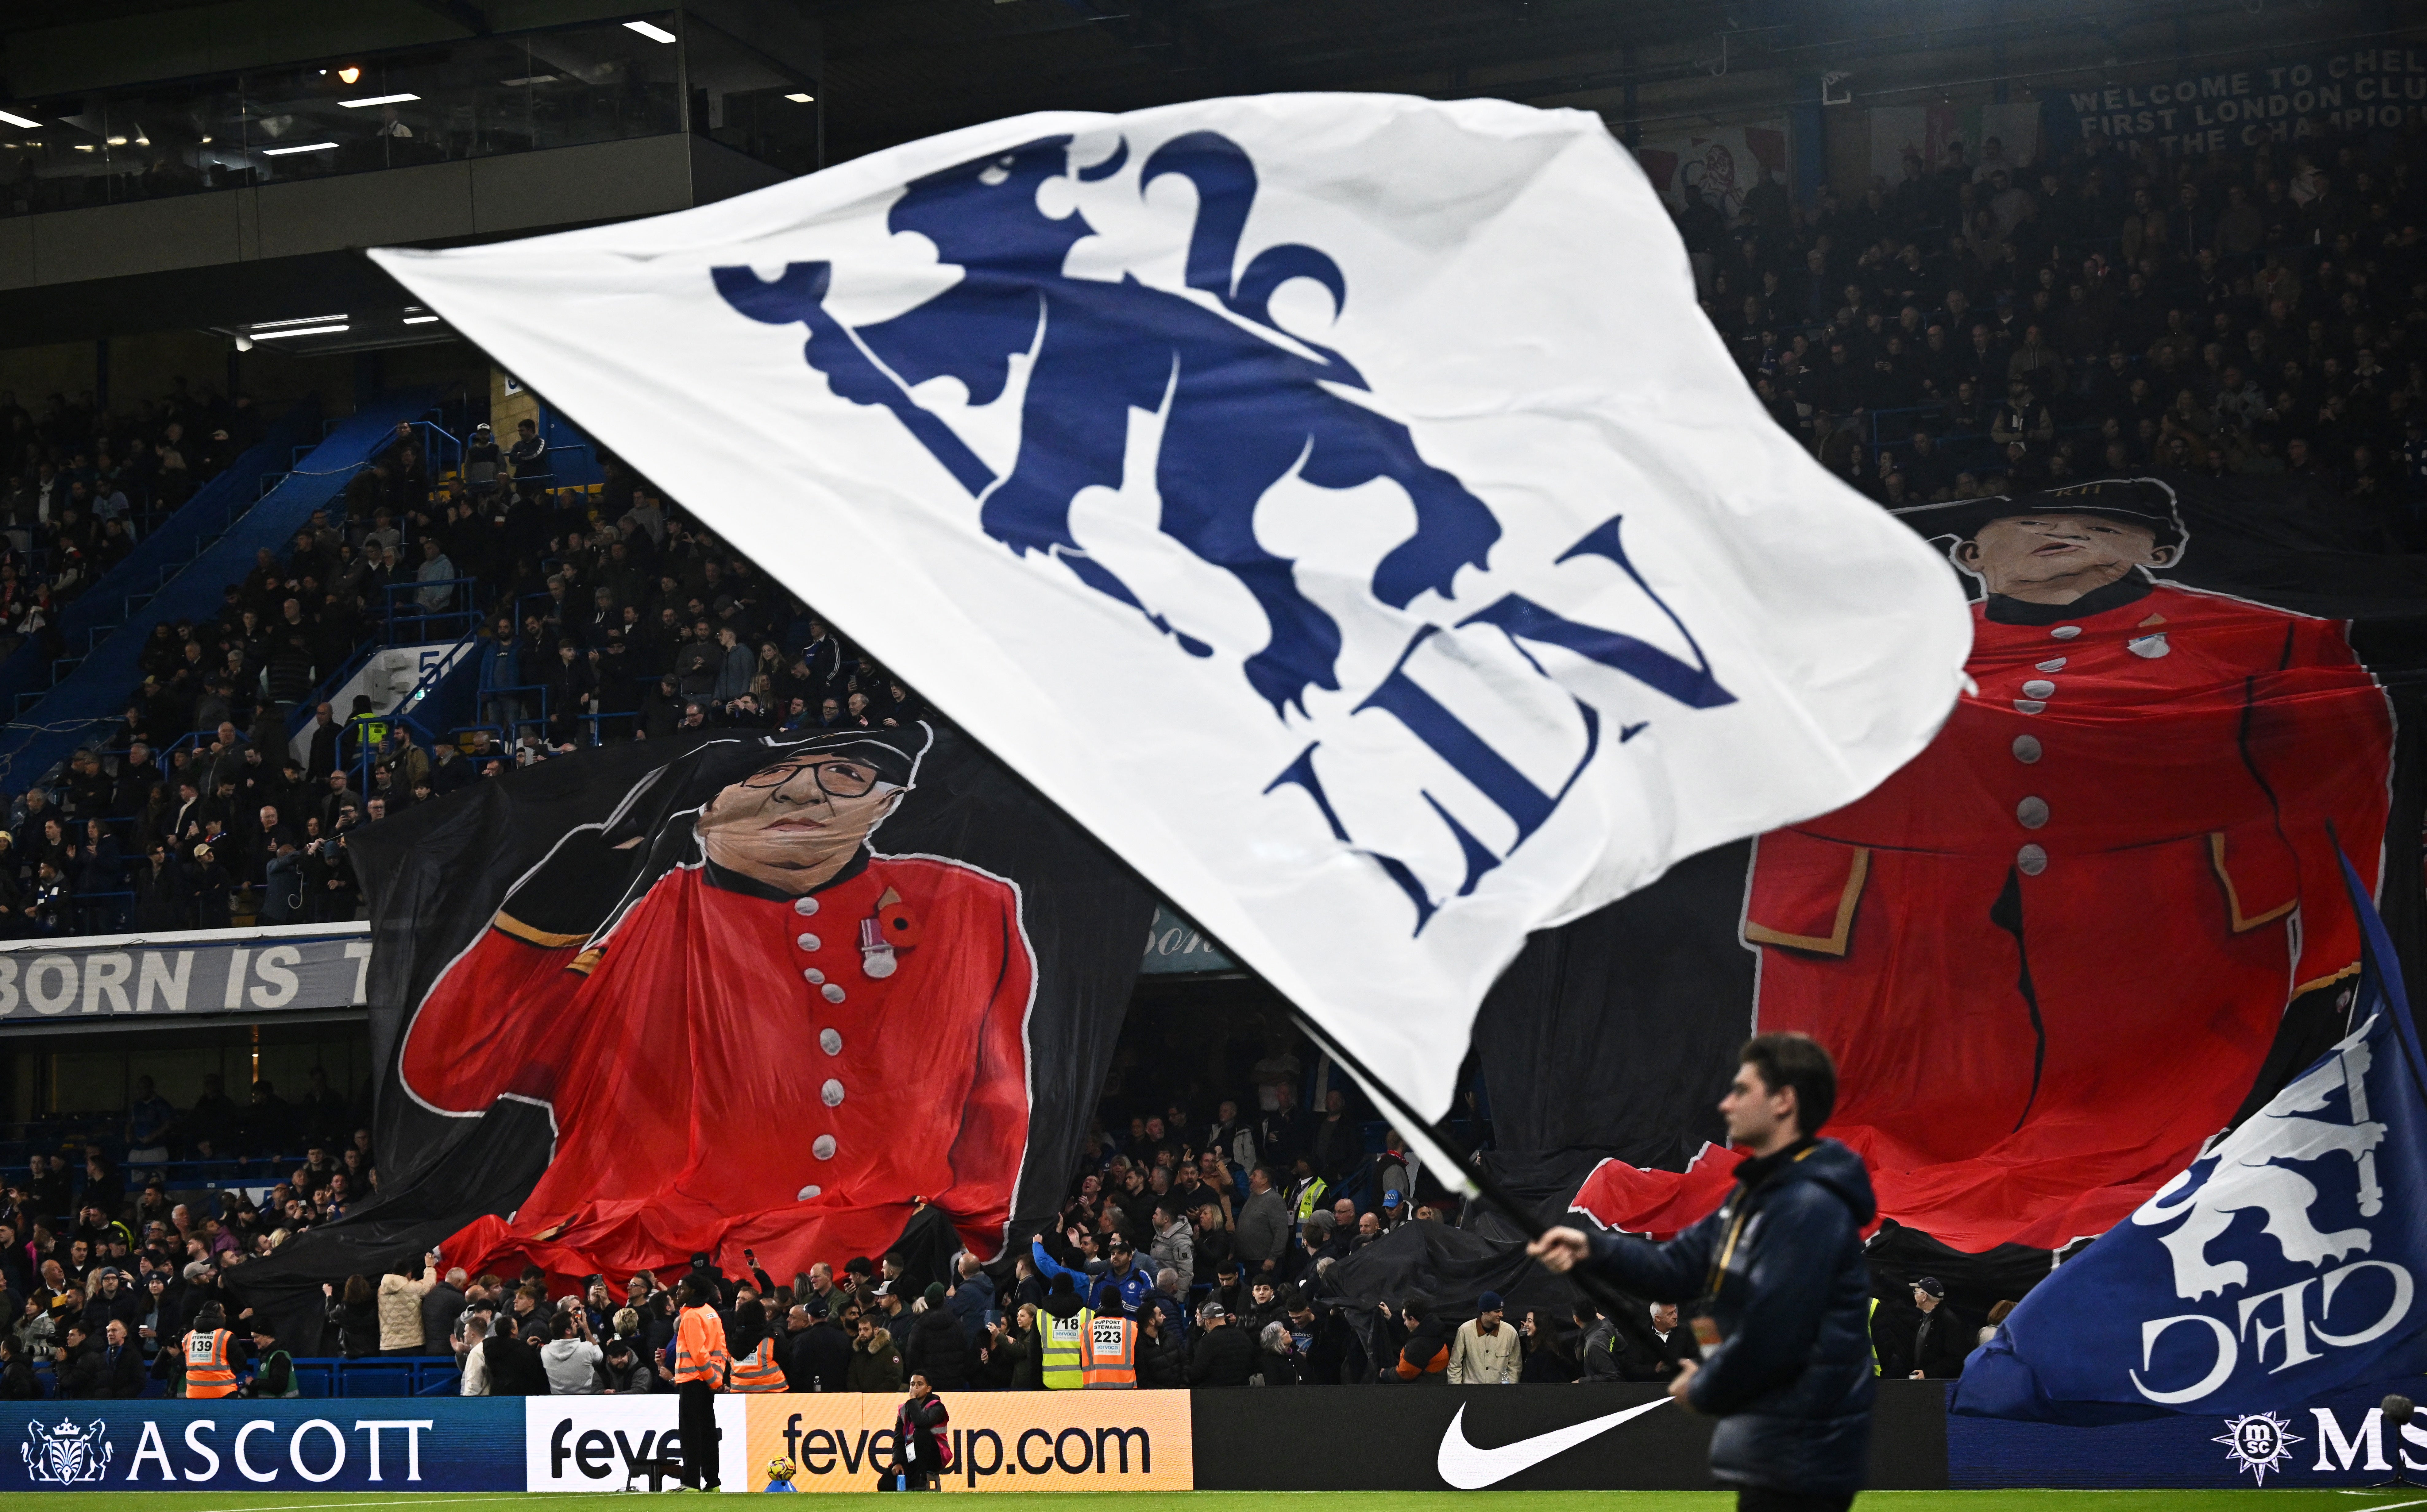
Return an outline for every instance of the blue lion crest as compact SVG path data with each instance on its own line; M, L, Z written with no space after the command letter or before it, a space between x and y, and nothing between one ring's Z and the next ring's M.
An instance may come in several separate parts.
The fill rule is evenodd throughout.
M1125 277L1118 283L1065 276L1066 255L1095 230L1078 211L1056 220L1037 208L1038 187L1069 172L1069 136L1045 138L915 180L889 211L888 229L923 235L962 277L939 295L888 320L847 328L824 309L832 265L794 262L771 283L742 266L713 268L715 288L739 313L764 323L806 325L806 360L841 398L888 409L977 500L984 531L1017 553L1054 557L1089 587L1137 610L1193 657L1213 649L1167 623L1073 536L1071 506L1083 488L1122 486L1129 410L1167 414L1156 473L1163 533L1237 579L1264 612L1270 638L1244 665L1248 683L1281 714L1313 688L1337 691L1341 629L1296 587L1291 561L1265 550L1253 533L1253 511L1267 489L1293 473L1320 489L1345 490L1386 478L1402 486L1415 507L1416 529L1378 561L1369 586L1378 601L1402 610L1427 588L1447 595L1461 566L1481 567L1502 530L1492 512L1451 474L1424 462L1407 428L1331 390L1371 390L1342 355L1279 332L1266 310L1275 289L1293 277L1315 280L1343 306L1346 283L1330 256L1302 244L1269 247L1239 268L1236 250L1259 187L1249 156L1226 137L1200 131L1169 140L1143 164L1139 192L1167 173L1192 180L1200 204L1186 254L1186 284L1214 296L1220 309ZM1032 357L1015 463L1002 478L908 391L936 377L958 378L974 406L1001 398L1017 357ZM1113 176L1128 160L1126 140L1106 162L1075 172L1089 183Z

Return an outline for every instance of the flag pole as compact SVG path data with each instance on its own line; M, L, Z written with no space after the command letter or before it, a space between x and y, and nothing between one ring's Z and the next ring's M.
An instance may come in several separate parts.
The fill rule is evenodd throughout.
M1550 1227L1539 1222L1528 1205L1488 1173L1442 1127L1421 1114L1334 1041L1304 1011L1292 1004L1292 1020L1347 1072L1440 1173L1442 1181L1462 1195L1497 1210L1531 1241L1540 1239ZM1561 1274L1615 1323L1631 1301L1602 1279L1578 1267Z

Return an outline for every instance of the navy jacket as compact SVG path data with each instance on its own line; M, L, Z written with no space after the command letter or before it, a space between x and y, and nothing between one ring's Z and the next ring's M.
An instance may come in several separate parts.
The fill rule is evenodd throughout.
M1687 1393L1695 1411L1719 1419L1710 1447L1714 1477L1724 1483L1811 1494L1850 1494L1864 1486L1875 1385L1866 1324L1870 1287L1860 1234L1876 1211L1867 1174L1858 1155L1833 1140L1813 1140L1739 1166L1738 1183L1719 1210L1662 1245L1618 1234L1593 1236L1588 1268L1643 1296L1677 1301L1687 1317L1704 1311L1716 1322L1723 1341L1708 1350Z

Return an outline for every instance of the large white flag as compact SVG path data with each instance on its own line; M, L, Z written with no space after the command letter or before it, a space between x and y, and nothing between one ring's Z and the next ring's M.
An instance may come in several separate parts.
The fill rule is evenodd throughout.
M1681 856L1849 803L1917 753L1947 714L1962 680L1970 620L1951 570L1905 528L1829 477L1761 411L1696 306L1686 254L1651 187L1593 114L1392 97L1297 95L1198 102L1122 115L1040 113L903 146L738 199L651 219L472 249L373 253L415 295L835 622L1085 825L1425 1115L1446 1109L1479 999L1531 930L1570 919L1651 882Z

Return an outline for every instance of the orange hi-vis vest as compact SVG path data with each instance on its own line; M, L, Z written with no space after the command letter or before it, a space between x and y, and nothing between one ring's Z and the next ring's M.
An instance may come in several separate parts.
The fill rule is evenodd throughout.
M704 1381L714 1389L723 1390L731 1360L726 1346L722 1320L710 1307L699 1306L683 1309L678 1316L673 1354L673 1372L676 1382Z
M204 1332L197 1328L187 1336L184 1344L186 1395L190 1398L224 1398L234 1396L238 1386L232 1352L232 1333L224 1329Z
M736 1392L780 1392L787 1390L787 1382L775 1357L775 1338L770 1335L762 1338L751 1354L734 1360L731 1367L730 1390Z
M1084 1389L1129 1389L1136 1387L1136 1353L1137 1325L1126 1318L1101 1315L1090 1317L1080 1340L1081 1370Z

